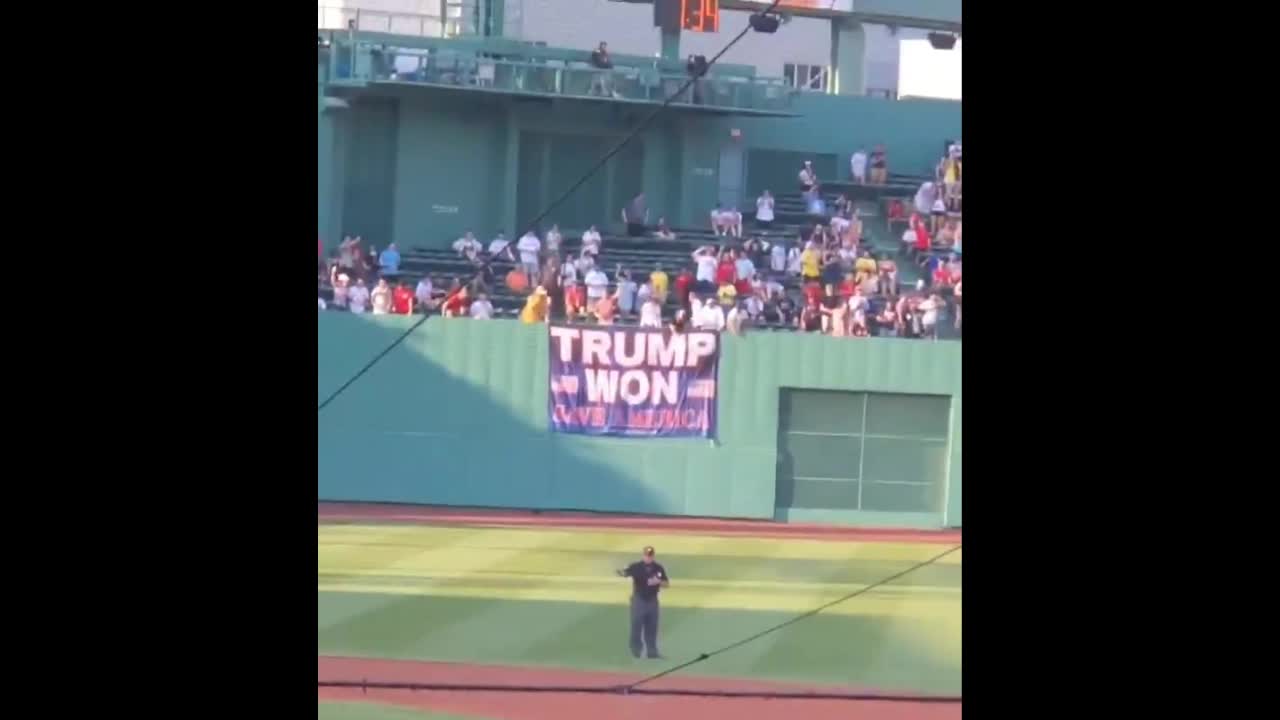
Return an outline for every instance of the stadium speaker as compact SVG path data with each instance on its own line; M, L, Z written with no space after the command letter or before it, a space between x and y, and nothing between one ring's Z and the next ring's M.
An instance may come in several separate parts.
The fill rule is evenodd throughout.
M934 49L945 50L949 50L953 49L956 41L956 36L949 33L945 33L929 32L928 39L931 45Z
M758 32L765 33L775 33L780 25L779 18L776 16L758 13L750 15L749 22L750 26Z

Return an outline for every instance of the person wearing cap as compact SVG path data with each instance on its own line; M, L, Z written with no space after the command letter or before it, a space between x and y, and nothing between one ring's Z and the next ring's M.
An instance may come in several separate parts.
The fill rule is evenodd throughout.
M661 658L657 644L657 635L660 611L658 596L660 589L669 587L669 576L664 567L654 559L655 551L652 546L645 546L642 552L642 560L617 571L618 576L631 578L633 585L633 592L630 602L630 649L633 656L639 659L642 649L647 649L647 658Z

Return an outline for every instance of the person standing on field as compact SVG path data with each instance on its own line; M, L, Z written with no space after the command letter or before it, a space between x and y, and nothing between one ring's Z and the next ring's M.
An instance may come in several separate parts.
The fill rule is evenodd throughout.
M630 602L630 649L633 656L639 658L643 649L647 649L646 657L654 659L661 658L657 644L657 635L660 611L658 596L660 589L669 587L669 577L664 567L655 561L655 549L647 545L642 552L642 560L617 571L619 577L630 577L633 583L633 592Z

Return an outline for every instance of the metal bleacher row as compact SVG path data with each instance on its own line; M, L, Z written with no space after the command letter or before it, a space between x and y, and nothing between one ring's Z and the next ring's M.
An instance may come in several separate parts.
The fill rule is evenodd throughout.
M760 238L771 244L781 240L791 244L797 242L801 232L821 221L807 213L804 201L797 191L775 195L775 221L771 229L761 230L754 227L754 206L749 212L744 209L743 239L717 237L708 226L698 228L671 228L678 236L673 240L662 240L649 235L635 238L602 229L602 244L595 264L616 284L618 268L628 270L636 283L643 284L655 268L661 267L673 281L681 269L694 266L690 253L705 245L739 247L748 237ZM889 257L899 260L900 241L887 229L882 212L884 198L912 196L923 179L898 176L882 187L856 186L846 183L824 184L822 193L829 208L841 193L854 200L864 223L863 246L878 258ZM437 290L447 288L454 278L466 283L477 274L477 267L448 247L427 248L415 247L401 250L400 272L393 280L407 283L411 288L424 276L430 276ZM523 306L527 294L515 292L506 287L502 278L517 265L503 255L489 262L495 281L488 284L487 293L494 308L494 317L516 317ZM581 231L564 230L560 256L577 256L581 248ZM797 306L801 306L799 277L784 275L776 278ZM909 262L899 262L899 282L904 289L914 285L920 270ZM664 317L669 318L675 309L674 292L664 308ZM325 281L320 288L320 297L331 300L332 290ZM765 329L793 329L771 322L752 326ZM638 316L618 316L619 324L636 323ZM766 264L756 268L763 276L772 276ZM478 238L487 246L488 238Z

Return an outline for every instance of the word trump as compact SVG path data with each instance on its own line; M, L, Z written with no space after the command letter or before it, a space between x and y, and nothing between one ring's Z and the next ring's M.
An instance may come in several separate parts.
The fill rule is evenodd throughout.
M561 362L580 362L586 367L610 367L635 368L647 365L651 367L697 367L701 360L713 357L717 350L717 336L713 333L701 332L664 334L660 332L606 331L554 326L549 330Z
M553 430L575 433L632 436L710 436L714 431L719 334L707 332L677 333L629 328L602 330L568 326L549 327L550 379L549 419Z

